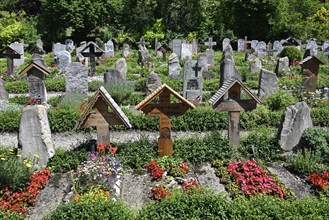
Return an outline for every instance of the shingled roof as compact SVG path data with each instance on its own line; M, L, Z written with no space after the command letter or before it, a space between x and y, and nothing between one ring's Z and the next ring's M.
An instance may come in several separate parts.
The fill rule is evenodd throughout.
M45 75L51 74L50 73L50 72L46 67L39 64L33 61L34 62L32 62L21 71L18 75L18 77L20 77L24 76L27 72L33 68L36 68L37 69Z
M253 99L258 103L262 103L261 102L254 94L252 94L249 90L240 80L236 79L232 79L224 82L222 86L208 101L210 104L215 105L220 102L223 96L228 92L231 87L237 83L238 83L245 92Z
M137 105L135 107L136 110L140 110L149 103L155 98L159 95L165 90L169 90L171 94L172 94L177 98L183 103L187 105L191 108L194 109L195 107L193 104L183 97L178 93L171 88L166 84L163 84L159 87L149 95L142 101Z
M93 98L84 111L77 124L75 127L76 130L81 129L85 124L91 114L91 111L95 105L95 104L99 99L103 99L107 105L111 108L116 116L121 120L123 124L129 128L131 128L132 127L129 121L129 120L125 114L113 99L104 87L103 86L99 88L99 89L95 94Z
M316 57L314 56L309 56L305 58L298 64L302 65L311 60L312 59L313 59L317 60L319 64L325 64L323 62Z

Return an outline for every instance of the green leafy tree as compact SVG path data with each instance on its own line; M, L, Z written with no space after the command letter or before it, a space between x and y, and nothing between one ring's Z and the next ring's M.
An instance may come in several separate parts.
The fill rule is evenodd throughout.
M309 18L309 20L312 24L311 26L310 24L311 30L311 36L313 36L319 40L321 40L323 41L328 39L329 33L329 9L324 8L326 7L321 7L314 15Z

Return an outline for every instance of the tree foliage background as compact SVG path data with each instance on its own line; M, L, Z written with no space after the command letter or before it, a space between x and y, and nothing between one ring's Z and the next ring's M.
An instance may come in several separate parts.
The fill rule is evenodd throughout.
M291 36L303 40L314 38L321 40L329 39L329 3L321 3L317 0L203 0L28 0L2 0L0 7L0 43L2 47L10 41L24 38L25 42L33 42L36 38L41 37L47 43L54 41L63 41L67 36L77 41L99 38L103 40L112 37L128 36L136 40L145 35L150 37L155 36L168 40L177 37L195 36L201 38L212 36L219 41L226 37L233 39L246 37L247 35L249 39L270 40L282 39Z

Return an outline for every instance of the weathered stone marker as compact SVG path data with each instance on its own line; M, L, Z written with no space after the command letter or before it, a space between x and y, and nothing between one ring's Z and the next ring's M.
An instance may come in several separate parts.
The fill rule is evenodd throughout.
M110 134L109 125L124 125L129 128L132 127L127 117L110 95L102 85L95 94L93 98L84 111L77 124L75 127L76 130L78 130L85 126L89 127L92 126L96 126L97 130L97 143L106 145L110 143ZM109 106L112 112L107 111ZM96 113L90 113L94 109Z
M90 75L93 76L96 74L96 57L100 57L105 52L100 48L98 47L96 43L92 42L89 42L84 49L82 49L80 53L85 57L89 57L90 59Z
M13 72L14 66L14 59L20 59L21 55L15 50L9 46L6 47L0 51L0 58L7 58L7 73L11 75L14 71Z
M240 134L240 112L244 110L246 111L251 110L256 108L257 104L262 102L248 90L242 82L236 79L231 79L233 80L228 80L223 83L222 87L218 90L214 96L210 98L208 102L212 105L214 109L221 111L228 111L228 136L230 141L233 146L239 147L240 141L239 132ZM241 90L251 97L251 99L241 99ZM226 97L226 93L228 94L228 98L224 98Z
M315 92L316 90L318 74L319 70L319 66L324 63L321 61L316 57L312 56L308 56L300 62L300 64L302 68L302 91L305 92Z
M141 102L137 105L135 107L136 110L140 110L144 112L148 116L156 116L160 117L160 136L158 140L158 156L168 156L172 155L173 151L173 143L171 133L171 123L170 116L177 116L182 115L189 109L194 109L195 106L175 91L165 84L163 84ZM170 103L170 97L172 95L182 102L179 103ZM159 97L159 103L150 103L157 97Z

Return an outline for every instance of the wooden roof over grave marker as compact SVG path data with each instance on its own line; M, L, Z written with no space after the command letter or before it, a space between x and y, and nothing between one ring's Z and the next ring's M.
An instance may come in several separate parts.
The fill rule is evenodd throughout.
M90 55L93 56L98 57L100 56L105 52L94 42L91 41L79 52L84 56L90 57ZM88 52L85 50L89 49L89 52Z
M19 59L21 56L21 54L11 47L10 46L6 46L6 47L0 50L0 58L4 58L7 57L14 59Z
M46 53L43 49L43 47L42 49L39 45L35 45L31 48L30 53L32 54L36 53L37 54L41 54L42 55Z
M233 87L237 85L240 86L243 91L251 97L251 99L255 101L255 104L257 104L261 103L261 100L259 99L253 94L250 91L240 80L236 79L231 79L233 80L228 80L224 82L221 88L210 98L208 102L214 106L214 108L218 108L218 107L223 100L223 96ZM242 99L240 104L242 104L240 111L243 110L249 110L245 108L247 108L248 107L243 105L243 101ZM224 110L222 111L228 111L226 110L222 109Z
M183 114L179 111L181 110L178 108L179 105L184 104L187 109L190 108L194 109L195 107L192 103L187 100L182 96L171 88L166 84L163 84L154 91L142 101L134 108L137 110L141 110L146 114L147 114L152 111L154 107L152 107L158 104L155 104L149 103L153 100L163 92L166 90L167 90L173 95L181 101L181 103L173 104L170 105L177 106L177 109L173 109L175 108L168 110L171 111L171 110L173 111L169 113L174 113L171 115L178 115ZM158 109L160 110L161 107L157 106Z
M99 88L99 89L95 94L93 98L84 111L77 124L75 127L76 130L80 129L86 125L88 124L92 124L93 121L94 123L95 118L95 114L92 114L91 111L95 106L96 109L99 102L100 102L108 106L112 109L113 113L105 112L100 112L103 117L109 125L117 125L122 124L130 128L132 127L127 117L103 86Z
M39 71L45 75L47 75L51 73L50 70L49 70L45 67L33 61L34 62L32 62L21 71L18 75L18 77L23 77L27 72L33 68L35 68L39 70Z

